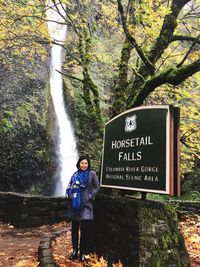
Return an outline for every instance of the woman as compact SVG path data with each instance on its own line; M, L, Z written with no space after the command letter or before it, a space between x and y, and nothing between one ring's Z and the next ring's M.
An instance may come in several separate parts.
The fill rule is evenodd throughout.
M70 261L78 258L78 249L79 231L80 227L80 261L86 261L85 255L92 252L92 242L93 234L92 232L94 215L93 214L93 201L95 196L99 190L100 187L98 178L95 172L90 169L90 159L86 156L81 156L78 161L76 165L78 170L74 173L66 190L66 196L71 198L71 207L72 229L72 238L73 252L70 257Z

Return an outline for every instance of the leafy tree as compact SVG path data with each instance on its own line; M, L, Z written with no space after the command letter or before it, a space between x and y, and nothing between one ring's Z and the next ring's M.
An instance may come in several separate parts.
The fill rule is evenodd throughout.
M118 82L115 91L113 105L112 115L116 115L119 111L140 105L151 103L172 104L181 107L181 126L182 158L181 165L182 175L192 170L195 165L196 159L200 157L200 142L199 129L200 125L199 108L198 104L200 99L199 80L200 61L199 54L199 1L138 1L124 1L118 0L118 8L121 15L121 19L126 38L125 39L120 60ZM134 65L131 65L131 58L134 54L135 60Z
M68 26L69 32L66 42L62 44L66 51L63 75L77 96L78 89L81 89L82 102L78 104L84 111L88 121L87 127L92 129L92 133L97 131L100 138L102 131L103 119L112 117L127 109L145 104L174 104L181 107L181 127L182 133L181 137L184 159L182 166L183 173L192 168L196 158L200 157L199 152L200 137L199 132L199 72L200 68L199 47L199 0L139 0L96 1L87 0L83 1L59 0L53 0L49 7L59 11L59 6L66 12L65 22ZM42 47L47 41L48 35L45 29L45 4L39 1L18 1L18 5L13 1L0 1L2 7L1 14L7 14L7 22L2 24L0 38L5 41L0 50L11 51L12 56L20 45L28 49L32 40L41 52ZM8 22L11 26L11 37L8 42L5 26ZM25 26L17 30L17 23ZM12 12L8 9L14 5ZM50 42L58 43L56 39ZM10 40L14 40L11 47ZM76 97L75 102L80 101Z
M182 166L183 173L192 168L195 158L199 156L199 116L198 103L199 99L198 74L193 75L199 71L199 45L198 20L199 10L198 1L136 1L131 0L127 1L117 1L119 13L116 12L117 8L116 3L112 1L108 3L101 1L101 8L96 2L92 4L90 1L82 2L76 10L76 14L83 20L72 20L76 27L84 28L87 25L87 34L82 38L92 44L89 56L87 56L87 69L90 74L90 78L98 80L92 72L92 69L95 65L95 61L98 61L97 65L105 63L103 70L109 65L109 52L119 56L115 50L109 51L103 46L103 42L106 42L109 37L117 47L118 43L111 39L117 36L119 42L122 47L118 47L118 53L121 49L121 57L117 64L111 59L114 68L118 67L118 73L114 70L109 93L112 99L111 103L111 112L109 116L112 117L129 108L148 103L175 104L181 107L182 152L183 157ZM81 45L76 47L80 57ZM122 43L122 37L124 31L124 43ZM94 47L98 47L98 51L94 51ZM73 58L78 58L72 55L74 51L70 52ZM121 23L123 27L123 32L120 26ZM102 50L106 53L102 56ZM102 75L105 79L106 74ZM81 63L82 67L84 69L83 63ZM77 61L72 64L76 65Z
M34 59L36 63L38 60L44 60L46 56L46 47L44 47L44 43L47 43L48 33L46 25L41 21L41 16L43 11L40 0L33 1L23 0L16 1L10 0L0 0L0 8L1 6L0 15L0 64L5 67L8 68L8 67L12 68L12 63L19 59L21 60L21 65L26 64L27 60L32 60Z
M195 20L194 25L188 25L189 32L185 33L183 26L187 29L188 17L192 14L198 18L198 7L196 1L185 0L181 1L176 0L170 1L140 1L139 5L136 1L128 1L126 9L129 12L125 13L122 1L118 0L118 8L120 13L124 31L126 35L121 61L121 67L119 70L119 78L127 83L125 87L118 86L116 90L117 95L113 103L113 115L124 109L137 106L143 104L145 99L157 88L165 84L170 84L175 86L180 84L189 77L200 70L200 63L198 45L200 42ZM128 65L131 55L132 50L137 51L137 56L136 63L128 80ZM173 59L177 56L177 62Z

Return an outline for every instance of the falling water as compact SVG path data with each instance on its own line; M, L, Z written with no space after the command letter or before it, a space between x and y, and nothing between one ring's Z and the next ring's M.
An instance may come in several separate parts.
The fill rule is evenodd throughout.
M74 135L73 128L65 109L63 93L63 85L62 76L58 71L62 71L62 67L63 49L60 45L53 44L51 51L51 58L50 81L51 94L53 101L54 107L56 115L56 142L57 146L56 151L58 163L56 174L57 180L57 184L55 190L55 196L59 196L64 195L67 184L68 184L73 172L76 170L76 164L78 157L78 153L76 149L76 141ZM51 39L55 41L59 44L63 44L64 41L67 35L67 26L61 23L65 20L61 16L65 17L64 7L58 4L57 7L62 15L59 15L58 12L50 0L47 3L47 11L48 27Z

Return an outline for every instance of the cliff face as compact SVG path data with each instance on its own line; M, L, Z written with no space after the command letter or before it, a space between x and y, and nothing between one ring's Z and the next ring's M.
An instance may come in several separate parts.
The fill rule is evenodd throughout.
M48 81L49 81L48 72L48 60L43 63L39 60L37 64L29 62L22 63L16 61L11 70L2 70L0 74L0 152L1 156L0 165L0 190L5 191L10 191L25 192L37 194L50 194L52 189L53 181L53 175L55 167L53 155L53 135L54 115L51 100Z

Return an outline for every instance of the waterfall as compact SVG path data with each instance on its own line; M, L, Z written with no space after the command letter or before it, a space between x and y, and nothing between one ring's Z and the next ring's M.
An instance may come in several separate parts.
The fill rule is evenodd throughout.
M76 147L76 141L74 135L73 128L69 117L65 109L64 99L63 92L63 86L62 75L57 71L62 71L63 60L62 60L64 51L61 45L58 44L63 44L66 38L67 34L67 28L66 24L62 23L64 21L63 17L65 17L64 6L57 4L60 14L58 12L56 8L52 2L48 0L47 5L47 9L48 29L52 40L55 40L58 45L54 44L51 49L50 83L51 94L56 115L56 124L55 128L57 141L56 139L57 148L56 149L57 161L57 165L56 176L57 182L54 194L56 196L61 196L65 194L65 190L73 173L76 169L76 164L78 157L78 153Z

